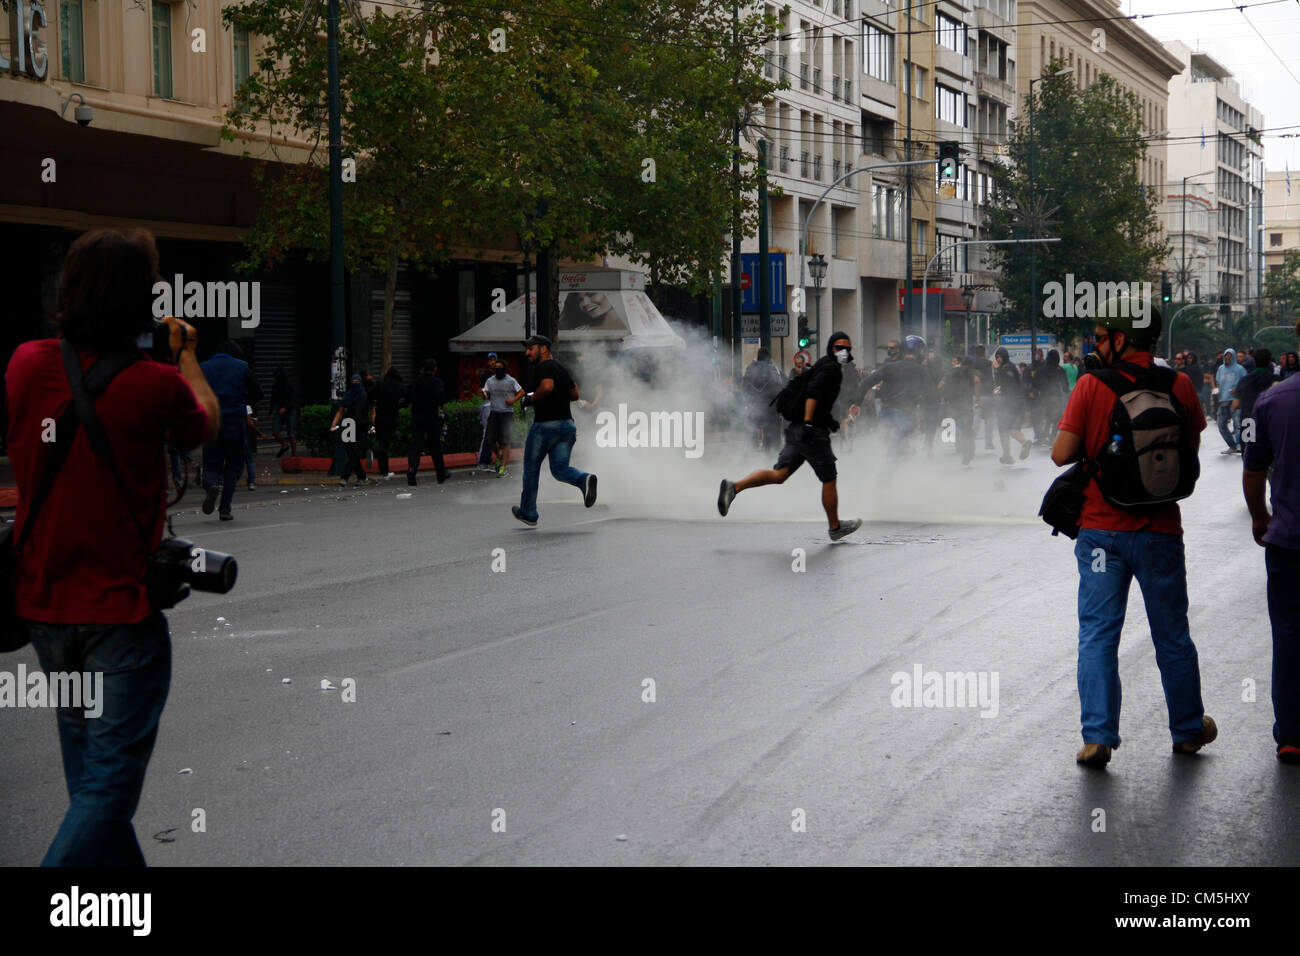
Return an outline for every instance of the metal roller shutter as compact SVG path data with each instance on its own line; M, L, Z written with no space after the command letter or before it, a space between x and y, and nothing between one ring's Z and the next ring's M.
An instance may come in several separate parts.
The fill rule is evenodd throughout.
M293 287L289 285L263 282L261 287L260 322L254 333L253 359L255 376L262 390L262 400L254 410L267 423L262 428L269 433L270 421L269 407L275 367L283 365L297 389L301 387L298 353L296 298Z
M408 382L414 373L412 339L411 278L408 266L402 263L399 267L394 303L391 362ZM381 368L385 279L384 274L374 273L372 280L371 307L371 358L369 369L376 379L381 378L387 369Z

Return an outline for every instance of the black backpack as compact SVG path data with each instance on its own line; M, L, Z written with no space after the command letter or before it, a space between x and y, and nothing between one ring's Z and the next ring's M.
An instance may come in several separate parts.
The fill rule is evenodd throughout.
M1096 459L1098 487L1106 501L1117 507L1140 510L1186 498L1192 493L1200 471L1189 418L1172 392L1178 372L1158 366L1144 368L1127 362L1091 372L1116 395L1109 425L1111 438ZM1120 369L1136 376L1134 382L1119 374Z
M792 378L774 397L769 403L769 407L775 406L782 418L791 423L800 423L804 421L804 412L807 389L813 374L813 366L810 364L800 373Z

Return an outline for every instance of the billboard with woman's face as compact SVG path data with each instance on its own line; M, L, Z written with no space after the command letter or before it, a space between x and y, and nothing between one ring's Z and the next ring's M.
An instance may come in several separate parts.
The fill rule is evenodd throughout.
M559 330L563 332L604 331L628 332L628 324L623 311L622 295L618 292L611 292L588 290L561 292Z

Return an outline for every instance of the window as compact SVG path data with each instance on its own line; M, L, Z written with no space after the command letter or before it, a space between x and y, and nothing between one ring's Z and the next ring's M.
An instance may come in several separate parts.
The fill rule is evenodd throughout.
M905 92L910 93L918 99L924 99L924 93L927 89L926 80L927 71L922 67L914 65L910 66L904 63L904 80ZM907 82L910 75L912 82Z
M233 32L233 70L234 88L237 95L241 88L251 75L251 50L250 37L248 29L236 26Z
M173 97L171 6L160 0L153 0L152 7L153 81L153 95L169 99Z
M967 126L967 119L966 98L964 94L936 82L935 87L935 118L963 127Z
M1270 247L1281 247L1283 238L1281 233L1270 233Z
M872 219L873 237L903 241L903 193L898 189L873 183L872 192Z
M895 51L895 40L893 35L885 32L865 22L863 39L864 49L863 73L887 83L893 83L893 67Z
M913 225L913 249L915 255L924 257L927 256L926 243L927 234L926 223L920 220L914 220Z
M951 248L950 254L941 254L936 262L936 266L942 267L951 273L967 270L965 252L970 247L962 246L952 248L961 240L959 236L936 233L936 252L941 253Z
M936 42L942 46L959 53L965 54L967 50L967 38L966 25L942 13L936 13L935 23L936 37Z
M82 0L62 0L60 7L60 38L63 78L80 83L85 82L84 38Z

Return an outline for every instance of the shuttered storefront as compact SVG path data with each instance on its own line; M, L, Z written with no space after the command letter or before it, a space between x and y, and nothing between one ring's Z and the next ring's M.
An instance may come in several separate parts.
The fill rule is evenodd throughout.
M262 391L262 401L255 407L255 413L264 420L263 430L269 434L271 412L269 408L275 368L282 365L288 373L291 381L301 394L301 372L298 365L297 305L293 285L263 282L260 291L260 322L254 333L254 373Z
M409 381L414 372L412 337L411 275L407 265L401 264L398 272L394 306L390 364L398 369L404 380ZM370 355L369 369L376 379L382 378L388 368L382 364L382 345L384 310L385 276L381 273L373 273L371 292Z

